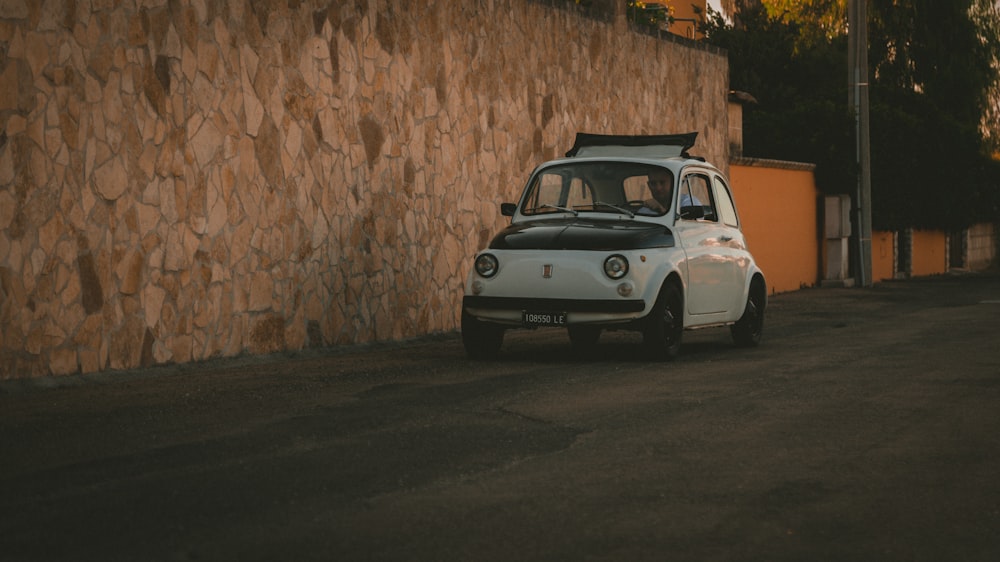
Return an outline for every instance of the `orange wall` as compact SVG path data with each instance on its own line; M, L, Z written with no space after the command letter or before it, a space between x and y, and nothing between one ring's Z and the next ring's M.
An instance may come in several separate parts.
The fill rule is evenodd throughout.
M947 272L946 253L946 247L947 241L945 233L940 231L932 231L914 230L912 237L912 259L911 276L923 276L941 274Z
M817 192L812 170L790 169L752 165L730 164L730 175L733 194L750 250L764 273L770 292L786 292L817 284L818 278L819 245L817 218Z
M872 280L875 282L894 279L894 245L893 232L881 231L873 231L872 236Z

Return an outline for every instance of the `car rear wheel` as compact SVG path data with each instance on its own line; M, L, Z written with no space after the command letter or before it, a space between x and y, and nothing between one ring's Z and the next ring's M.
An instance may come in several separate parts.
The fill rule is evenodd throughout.
M751 286L743 314L739 320L731 327L731 332L734 343L741 347L753 347L759 345L762 338L766 294L766 290L761 283L755 281Z
M501 327L482 322L468 313L463 308L461 322L461 329L463 345L468 357L474 359L488 359L495 358L498 354L503 341L504 331Z
M680 290L675 284L667 282L662 288L655 304L645 320L643 328L643 344L647 354L652 360L672 360L679 354L683 331L683 298Z

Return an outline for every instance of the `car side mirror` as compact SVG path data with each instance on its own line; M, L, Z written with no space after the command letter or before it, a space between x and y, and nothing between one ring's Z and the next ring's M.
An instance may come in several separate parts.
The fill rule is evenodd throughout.
M502 216L507 216L511 217L514 216L516 208L516 204L512 203L501 203L500 209Z
M695 205L693 206L685 206L681 207L680 218L687 220L695 220L705 218L704 208L700 205Z

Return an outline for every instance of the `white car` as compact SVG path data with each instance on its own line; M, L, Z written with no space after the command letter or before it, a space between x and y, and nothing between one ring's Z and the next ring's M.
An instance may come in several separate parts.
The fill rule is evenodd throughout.
M678 354L684 329L729 325L736 345L753 346L760 342L767 297L765 278L748 250L727 180L718 169L686 153L695 143L696 133L677 135L629 136L578 134L574 147L563 158L544 163L533 171L518 204L503 203L500 211L511 218L510 225L493 238L488 248L477 254L464 289L461 330L464 348L471 358L492 358L500 351L505 330L554 326L567 328L572 345L584 349L596 344L602 330L634 329L642 333L644 348L652 359L672 359Z

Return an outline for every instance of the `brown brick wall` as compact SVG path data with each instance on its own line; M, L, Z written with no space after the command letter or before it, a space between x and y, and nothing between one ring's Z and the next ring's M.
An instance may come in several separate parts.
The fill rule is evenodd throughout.
M725 163L727 68L724 54L631 31L621 22L604 22L546 3L516 0L459 3L362 1L348 2L95 1L91 2L8 0L0 3L0 342L0 378L101 371L228 356L403 338L456 329L462 284L471 256L503 222L498 203L516 198L531 167L568 149L576 131L625 134L700 131L696 152Z

